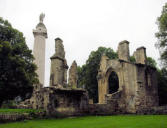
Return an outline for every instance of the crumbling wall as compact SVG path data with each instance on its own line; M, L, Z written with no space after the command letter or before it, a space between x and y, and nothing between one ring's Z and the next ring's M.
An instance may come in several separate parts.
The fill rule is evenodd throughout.
M130 56L129 55L129 42L125 40L121 42L120 42L118 46L118 57L120 60L129 61Z
M50 73L51 71L50 76L50 86L55 86L60 87L58 86L67 87L67 72L68 66L65 58L65 54L64 47L62 42L63 42L60 38L56 38L55 41L55 54L50 58L51 60L51 69Z
M77 88L77 81L78 77L77 70L77 65L76 61L73 61L73 62L69 70L69 77L68 82L68 86L72 88Z
M157 86L156 73L156 69L151 67L147 66L146 57L146 50L144 47L138 48L134 54L136 61L136 63L131 63L129 60L129 43L128 41L124 41L120 43L119 42L118 51L118 55L119 59L115 60L111 60L107 57L104 55L102 56L100 64L100 69L99 69L97 78L98 82L98 84L99 104L107 104L111 103L113 104L117 104L119 110L126 110L126 112L131 113L135 113L142 110L147 109L150 107L157 106L158 104L158 93ZM119 87L118 91L113 94L109 94L109 85L108 80L111 73L111 72L115 72L117 74L119 81Z
M35 100L33 106L33 108L38 109L42 109L46 110L48 116L68 116L81 115L86 111L88 111L88 96L87 91L86 91L83 89L70 89L62 88L48 87L44 87L46 88L42 88L41 90L34 93L35 98L33 99Z

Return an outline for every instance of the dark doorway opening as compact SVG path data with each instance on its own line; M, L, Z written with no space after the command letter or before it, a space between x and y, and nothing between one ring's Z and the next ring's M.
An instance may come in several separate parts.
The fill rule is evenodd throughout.
M118 91L119 85L119 80L117 75L113 70L109 76L108 80L108 84L109 88L108 86L109 90L109 94L113 93Z

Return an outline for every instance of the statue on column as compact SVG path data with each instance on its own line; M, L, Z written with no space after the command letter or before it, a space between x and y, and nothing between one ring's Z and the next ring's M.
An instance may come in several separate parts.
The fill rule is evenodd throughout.
M41 13L39 19L41 24L42 22L43 24L43 18L44 20L45 14L43 13Z

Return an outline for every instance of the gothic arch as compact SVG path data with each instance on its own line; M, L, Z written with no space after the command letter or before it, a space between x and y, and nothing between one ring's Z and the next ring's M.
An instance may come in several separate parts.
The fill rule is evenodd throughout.
M106 81L107 87L106 85L107 89L107 94L111 94L118 91L120 86L119 85L119 78L118 74L114 69L110 68L109 68L106 73L105 79L106 77Z

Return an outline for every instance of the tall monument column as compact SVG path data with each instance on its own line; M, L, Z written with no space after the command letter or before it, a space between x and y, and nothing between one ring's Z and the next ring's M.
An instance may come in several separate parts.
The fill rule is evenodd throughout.
M34 43L33 54L35 58L34 62L37 66L37 71L36 71L39 77L39 80L40 84L44 85L45 71L45 40L47 37L47 30L44 24L43 25L43 20L45 16L43 13L41 13L39 19L39 23L37 25L35 30L33 30L34 38Z

